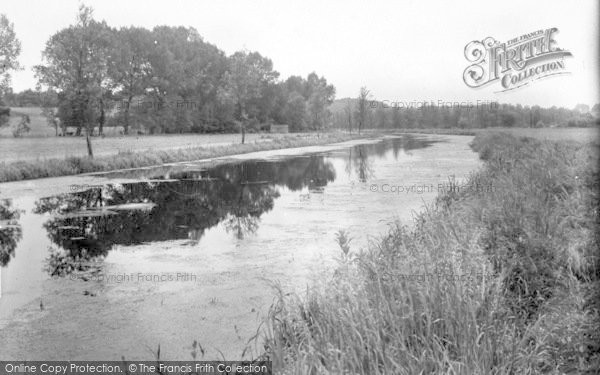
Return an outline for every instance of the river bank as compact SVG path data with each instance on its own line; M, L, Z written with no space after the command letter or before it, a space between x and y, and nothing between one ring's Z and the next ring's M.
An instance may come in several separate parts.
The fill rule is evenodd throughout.
M465 188L443 191L435 202L417 216L414 229L398 223L388 234L363 251L347 241L356 233L350 232L338 237L341 259L334 277L322 281L300 296L281 295L271 308L266 340L266 357L273 360L279 372L290 374L323 373L413 374L422 373L491 374L536 373L593 373L600 365L597 326L599 322L597 234L598 212L598 144L593 142L554 141L519 138L504 133L478 134L471 146L486 164L469 178Z

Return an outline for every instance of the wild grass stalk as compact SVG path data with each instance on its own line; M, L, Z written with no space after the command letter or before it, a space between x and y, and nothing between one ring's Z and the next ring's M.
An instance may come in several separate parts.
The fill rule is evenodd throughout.
M594 326L600 323L597 288L600 274L598 255L598 144L542 141L505 134L484 134L476 135L472 147L486 163L483 169L471 175L467 184L460 189L449 189L419 215L411 228L397 224L377 243L353 256L348 256L351 233L341 232L338 236L343 254L342 263L333 276L303 296L287 295L280 291L278 300L271 308L265 333L266 353L280 374L514 374L595 373L600 367L600 338Z

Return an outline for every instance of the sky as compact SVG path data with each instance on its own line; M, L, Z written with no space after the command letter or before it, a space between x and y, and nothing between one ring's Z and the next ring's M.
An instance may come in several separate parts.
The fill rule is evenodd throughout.
M205 41L212 43L229 55L239 50L257 51L271 59L283 79L291 75L305 76L314 71L336 87L336 98L356 97L362 85L369 89L373 99L391 102L463 102L492 101L528 105L575 107L579 102L590 105L599 102L599 0L563 1L551 0L517 1L403 1L307 0L300 1L238 0L171 0L167 1L129 0L88 0L83 3L94 8L95 18L115 27L135 25L152 29L155 25L188 26L196 28ZM570 51L573 56L565 60L567 74L549 77L515 90L504 92L498 83L474 90L463 82L463 72L470 64L464 56L464 48L470 41L493 37L502 42L539 30L558 27L555 39L559 47ZM36 83L31 67L41 63L41 52L51 35L75 22L79 0L0 0L0 11L11 21L22 44L20 62L26 69L12 74L13 91L34 88Z

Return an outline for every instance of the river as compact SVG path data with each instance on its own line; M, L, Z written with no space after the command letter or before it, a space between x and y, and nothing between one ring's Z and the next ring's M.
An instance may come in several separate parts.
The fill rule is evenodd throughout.
M403 135L357 144L289 151L283 150L232 157L218 163L179 163L173 166L105 174L84 178L70 177L0 185L0 257L1 271L0 324L0 352L3 360L99 360L152 359L160 344L161 358L189 360L194 339L204 347L206 359L249 357L261 349L247 346L274 300L277 286L286 292L303 293L307 287L330 278L341 252L335 234L344 229L352 238L351 251L363 249L385 233L394 220L410 226L414 213L433 201L439 190L453 177L460 181L482 164L467 145L473 137Z

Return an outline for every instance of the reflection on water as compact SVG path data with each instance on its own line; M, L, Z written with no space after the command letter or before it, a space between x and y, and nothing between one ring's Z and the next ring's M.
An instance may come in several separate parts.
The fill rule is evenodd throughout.
M141 243L181 239L200 240L207 229L224 221L226 229L240 240L258 229L260 216L273 208L274 202L279 196L278 186L284 186L293 191L306 187L313 188L324 186L335 178L335 172L331 163L326 161L322 155L272 162L258 162L224 165L205 171L188 171L169 176L169 180L106 186L77 193L45 198L36 202L35 213L39 214L50 213L53 217L43 225L53 243L74 255L81 255L83 249L89 257L106 255L113 245L132 245Z
M14 257L15 249L22 236L22 232L21 227L18 222L20 215L19 211L11 207L12 206L12 202L8 200L0 200L0 266L6 266L13 255Z
M54 196L37 200L27 207L27 219L19 221L19 211L7 202L0 202L0 263L10 271L12 257L31 253L32 249L21 249L19 243L22 236L22 226L33 225L28 231L29 239L21 242L39 244L47 263L52 261L57 249L73 258L104 258L117 246L128 246L184 239L190 245L198 244L210 229L218 226L242 247L260 229L262 216L273 210L278 200L285 202L275 216L283 218L277 225L297 227L284 229L272 226L274 237L287 237L304 226L340 227L343 212L351 216L363 210L364 201L350 202L339 191L339 184L365 183L378 177L378 168L385 168L386 178L401 156L410 155L410 151L431 146L434 141L404 136L377 143L352 147L344 150L320 154L230 163L209 167L191 164L127 172L127 177L138 176L140 182L107 185L75 193ZM321 199L322 213L309 210L303 213L290 205L290 195L295 191L302 203L316 198ZM337 187L332 192L340 198L325 208L323 198L328 186L336 181ZM371 211L376 212L386 205L381 196L369 195L368 199L374 199ZM344 218L346 224L368 218ZM18 273L15 269L24 269L24 264L13 267L13 274ZM47 239L42 238L40 231L47 233ZM53 273L51 266L46 270ZM285 241L289 238L275 238ZM284 193L289 197L282 199Z
M334 155L311 155L272 161L251 161L220 165L209 169L173 171L151 176L152 181L122 184L109 184L101 188L95 188L80 192L44 198L36 202L34 213L53 215L44 225L51 242L74 257L83 255L89 257L105 256L114 245L128 245L180 239L188 239L194 242L199 242L206 230L222 222L227 231L237 238L242 239L258 230L261 215L271 210L280 194L278 188L284 186L294 192L308 187L309 192L318 193L336 178L336 172L330 158ZM360 145L336 154L346 154L344 172L355 173L360 182L365 182L374 176L373 158L383 158L390 151L396 161L401 150L408 151L429 146L432 142L408 137L367 145Z

